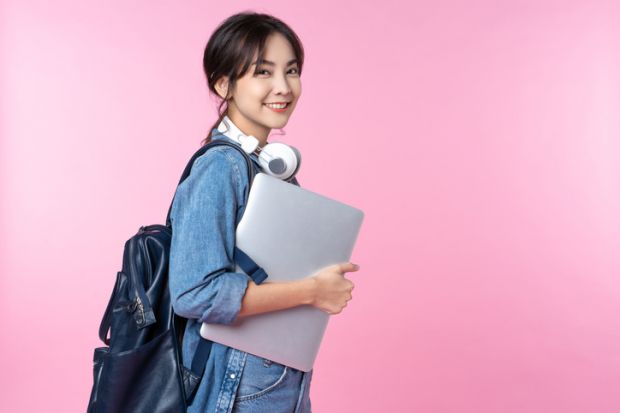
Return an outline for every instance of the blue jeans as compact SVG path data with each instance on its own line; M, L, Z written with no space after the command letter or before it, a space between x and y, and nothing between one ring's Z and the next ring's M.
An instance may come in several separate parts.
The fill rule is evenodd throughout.
M261 357L256 356L248 353L233 406L232 413L311 413L309 394L311 378L313 371L304 372Z

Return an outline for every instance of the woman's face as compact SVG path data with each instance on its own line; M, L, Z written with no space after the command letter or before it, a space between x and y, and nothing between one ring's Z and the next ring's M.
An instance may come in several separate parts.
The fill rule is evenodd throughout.
M228 104L228 116L244 133L255 136L264 145L272 128L281 128L285 126L292 113L301 94L301 81L293 49L287 39L279 33L275 33L266 38L264 63L256 67L256 55L246 75L238 79ZM281 103L286 102L287 106L283 109L268 107L268 103Z

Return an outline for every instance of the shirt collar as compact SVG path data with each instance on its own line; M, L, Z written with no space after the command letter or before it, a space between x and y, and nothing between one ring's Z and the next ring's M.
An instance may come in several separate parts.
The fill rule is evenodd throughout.
M218 126L218 127L213 129L211 134L212 140L219 139L226 139L240 147L242 146L238 140L238 136L246 136L230 119L226 114ZM258 154L252 153L248 155L256 164L260 166L258 159Z

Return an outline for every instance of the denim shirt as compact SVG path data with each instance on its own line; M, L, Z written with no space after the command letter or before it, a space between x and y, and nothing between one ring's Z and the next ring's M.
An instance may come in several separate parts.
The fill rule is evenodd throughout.
M182 350L183 364L189 368L200 338L199 332L202 322L226 324L233 323L239 311L250 277L244 273L234 272L233 253L236 227L243 214L246 202L245 191L249 184L245 158L232 147L219 146L210 149L196 159L189 176L177 188L171 211L172 234L169 270L169 287L175 313L189 319L184 332ZM293 412L310 413L309 387L313 371L305 372L214 342L206 364L204 374L192 403L188 408L189 413ZM213 128L211 140L224 139L237 143ZM255 171L260 171L257 155L250 154ZM295 178L290 182L299 186Z

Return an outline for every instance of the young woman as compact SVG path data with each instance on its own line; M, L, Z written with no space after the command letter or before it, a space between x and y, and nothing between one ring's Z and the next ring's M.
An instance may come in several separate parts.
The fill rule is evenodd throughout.
M343 276L345 272L356 271L359 267L351 263L341 263L327 267L305 279L287 282L266 282L256 285L246 274L234 272L233 254L236 228L245 208L245 191L249 185L245 160L234 148L219 146L210 149L195 161L190 175L177 189L171 213L173 233L170 256L169 282L175 313L189 319L183 338L183 358L185 365L189 367L200 339L199 330L203 322L230 324L240 317L304 305L312 305L330 314L339 314L352 297L353 283ZM285 127L301 94L301 72L304 58L302 45L293 30L280 20L270 15L249 12L233 15L218 26L206 45L203 62L209 90L221 99L220 116L204 143L214 139L227 139L238 144L238 135L253 136L258 139L260 148L265 147L271 129ZM305 372L213 342L203 377L188 411L204 413L246 412L293 413L310 413L309 389L313 371ZM258 156L253 152L249 158L259 168ZM293 176L289 183L299 185Z

